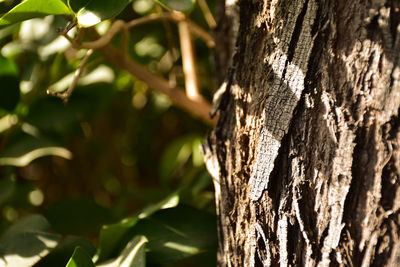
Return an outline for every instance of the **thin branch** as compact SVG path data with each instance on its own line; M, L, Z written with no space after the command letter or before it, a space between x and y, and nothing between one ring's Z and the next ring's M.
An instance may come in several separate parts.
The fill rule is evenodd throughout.
M128 28L126 27L124 27L122 33L122 43L121 48L123 52L123 53L127 54L129 51L130 32Z
M189 25L186 20L181 20L183 21L178 22L178 29L180 42L180 46L182 58L183 70L185 78L185 84L186 94L189 99L193 100L197 100L200 96L198 86L198 82L196 73L196 69L192 44L191 36L189 28Z
M210 29L214 29L216 26L216 22L212 14L206 1L207 0L198 0L198 2L199 6L203 13L205 19Z
M62 35L66 35L70 30L76 26L76 23L74 22L69 22L65 28L57 28L56 30L58 34Z
M133 27L147 23L153 22L161 20L171 20L177 22L185 19L185 17L184 16L180 16L176 14L167 12L169 13L152 14L145 17L140 17L142 18L135 19L126 23L126 27L130 28Z
M127 29L147 23L166 19L171 20L175 22L179 22L183 20L188 20L188 23L190 23L190 28L198 37L203 39L209 47L215 46L215 43L210 35L200 27L193 22L189 21L185 16L175 12L170 13L154 14L148 16L135 19L126 23L121 20L116 20L112 25L108 31L98 39L94 41L81 43L77 42L67 35L67 33L61 32L61 34L70 41L75 48L92 49L98 49L103 47L109 43L114 37L117 34L123 29Z
M57 97L61 98L66 105L72 93L75 88L79 78L81 75L84 67L90 57L93 53L94 51L93 49L89 49L80 64L77 70L75 71L73 79L70 85L67 90L61 93L50 91L52 90L47 90L47 94Z
M211 125L215 125L215 119L211 119L209 115L211 108L211 104L200 95L194 99L187 97L184 91L176 86L172 88L166 80L152 73L145 68L133 61L129 55L120 51L113 46L109 44L112 39L119 31L150 22L164 19L168 19L177 22L186 21L189 29L194 31L200 36L207 38L213 42L209 34L192 22L185 18L183 14L173 12L169 13L155 14L149 16L133 20L127 23L120 20L115 21L106 34L101 36L92 28L88 28L89 37L95 41L79 43L62 31L63 36L70 41L73 47L77 49L90 49L93 53L93 49L98 49L105 59L112 63L116 66L124 69L140 80L148 84L149 87L166 95L178 106L207 123ZM75 85L71 84L72 90L68 89L64 94L56 94L52 92L48 93L68 100L77 81L74 81ZM76 73L78 74L76 80L78 79L81 71L79 67Z
M214 40L209 33L199 26L190 20L187 20L187 22L190 26L190 29L193 33L194 34L201 39L203 39L208 47L211 48L215 47L215 42Z
M163 56L167 57L167 60L171 60L172 64L171 68L168 72L168 79L170 87L176 87L177 81L176 71L174 67L174 65L179 56L177 48L176 39L173 32L171 25L171 22L168 20L162 20L162 23L164 27L167 44L168 52ZM156 9L158 13L162 13L162 9L160 5L156 5Z
M124 21L120 20L116 20L112 25L108 31L97 40L95 41L80 43L77 42L67 35L64 35L71 43L74 47L74 48L87 49L98 49L105 46L106 45L111 42L115 35L119 33L125 26L125 25Z
M210 125L215 125L215 119L211 119L209 115L211 108L210 103L201 96L195 101L188 98L183 89L177 87L173 88L169 87L169 82L151 72L134 61L133 61L131 57L121 52L116 48L110 44L108 44L98 50L104 58L114 65L129 72L131 74L138 79L146 83L152 89L168 96L175 104L194 116L199 118ZM97 39L100 35L93 29L89 29L88 33L90 38Z
M214 47L215 43L213 39L209 33L195 23L189 19L183 14L179 12L171 12L169 13L153 14L148 16L133 20L127 23L126 22L126 27L131 28L142 24L160 20L169 20L173 21L177 23L184 20L188 22L190 25L190 30L196 35L200 38L204 40L209 47Z

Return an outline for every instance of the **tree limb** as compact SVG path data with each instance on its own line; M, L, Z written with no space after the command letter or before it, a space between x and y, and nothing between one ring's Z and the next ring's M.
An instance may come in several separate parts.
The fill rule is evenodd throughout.
M154 14L144 17L133 20L125 23L124 21L120 20L115 21L107 32L96 40L90 42L78 43L66 34L63 34L74 46L85 49L98 49L108 44L114 37L118 33L123 29L127 29L143 24L166 19L171 20L177 23L184 20L190 24L190 28L198 37L203 39L209 47L214 47L215 43L211 36L205 31L200 27L193 22L189 21L184 15L176 12L172 12L170 13Z
M206 32L193 23L186 19L184 15L176 12L168 13L156 14L130 21L126 23L120 20L115 21L106 34L100 36L95 29L89 27L88 32L90 39L95 40L90 42L79 43L75 40L67 35L67 32L61 32L62 35L69 40L74 48L79 49L98 49L104 58L116 66L127 71L140 80L149 85L149 87L166 95L178 106L184 109L194 116L199 118L210 125L215 125L215 119L210 118L211 104L201 96L196 88L190 92L189 97L185 94L184 90L177 87L172 88L167 81L151 72L145 68L133 61L131 57L126 52L121 52L109 43L113 37L121 30L125 31L130 28L141 24L163 19L169 19L179 23L185 20L186 28L199 28L197 32ZM67 90L66 94L71 94L73 90ZM185 33L186 37L191 33Z
M185 84L186 94L189 99L196 101L201 96L199 93L198 82L194 57L193 46L190 32L189 25L186 20L178 21L178 28L180 43L180 47L182 58L182 62L185 79Z
M131 59L128 55L121 52L116 48L110 44L108 44L98 49L98 50L105 59L116 66L127 71L138 79L146 83L151 88L168 96L175 104L194 116L200 119L210 125L215 125L215 119L211 119L209 115L211 108L210 103L200 96L196 101L189 99L186 95L183 89L177 87L173 88L170 87L168 81L154 74ZM88 33L90 38L97 39L99 35L94 29L89 29Z

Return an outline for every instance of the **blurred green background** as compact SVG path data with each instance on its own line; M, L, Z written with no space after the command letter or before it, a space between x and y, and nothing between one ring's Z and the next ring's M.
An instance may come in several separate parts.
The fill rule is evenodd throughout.
M144 250L147 266L216 266L216 221L212 180L205 168L199 146L211 128L173 105L167 97L151 90L142 82L105 61L97 52L90 58L68 103L64 105L60 99L47 95L46 90L64 90L70 85L72 76L86 53L72 48L65 39L57 34L57 29L68 25L64 16L46 16L0 28L0 234L0 253L2 257L14 255L13 261L29 259L22 264L41 266L64 266L78 245L99 263L119 257L128 244L136 244L132 238L144 236L148 241ZM132 28L128 52L137 62L176 85L184 88L184 81L177 29L174 23L163 21ZM216 86L211 51L201 40L195 39L196 63L202 93L209 101ZM134 0L118 15L119 19L129 20L164 11L162 7L152 0ZM194 2L189 17L206 30L209 30L202 11ZM4 14L22 1L2 0L0 4L0 13ZM99 32L109 27L111 21L107 20L95 26ZM117 36L112 43L119 47L121 38ZM206 1L213 10L215 1ZM40 239L36 233L44 234Z

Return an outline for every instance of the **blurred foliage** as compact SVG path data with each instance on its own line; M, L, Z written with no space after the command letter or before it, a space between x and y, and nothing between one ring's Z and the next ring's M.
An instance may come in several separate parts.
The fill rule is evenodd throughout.
M199 147L209 127L172 105L166 96L153 92L142 82L105 61L96 52L88 61L71 97L66 105L60 99L47 95L47 90L63 91L68 88L85 53L73 48L65 38L57 34L57 29L66 27L70 20L84 27L94 26L100 33L109 27L113 18L128 20L173 9L182 11L203 28L208 30L201 10L193 0L120 0L116 1L64 0L27 0L23 1L3 0L0 5L0 68L0 266L214 266L216 259L216 219L211 178L205 169ZM139 63L174 84L184 86L177 30L174 23L164 21L141 25L131 30L129 53ZM215 83L210 50L199 39L195 43L199 81L203 95L209 100ZM121 39L117 36L112 42L118 47ZM214 8L214 1L208 1L209 7Z

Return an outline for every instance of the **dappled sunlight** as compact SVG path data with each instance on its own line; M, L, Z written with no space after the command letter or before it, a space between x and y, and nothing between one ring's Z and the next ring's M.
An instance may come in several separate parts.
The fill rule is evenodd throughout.
M0 1L0 80L0 266L78 266L143 266L147 263L163 266L186 266L183 261L202 267L216 262L216 220L212 181L204 166L200 145L216 120L209 117L212 93L215 87L212 53L213 41L202 10L208 10L207 21L214 21L210 9L215 7L215 1L199 5L194 0L112 0L81 1L77 0ZM180 44L182 37L190 44L192 52L184 54ZM202 79L197 83L182 66L188 62L192 74ZM205 263L200 263L190 257L205 254ZM189 26L185 33L179 33L178 24ZM190 94L184 89L190 79Z
M41 157L50 155L57 156L67 159L72 159L72 153L68 150L62 147L44 147L42 148L38 148L28 152L23 152L14 156L9 156L6 154L1 155L0 160L0 165L9 165L21 167L25 166L32 162L34 160Z

